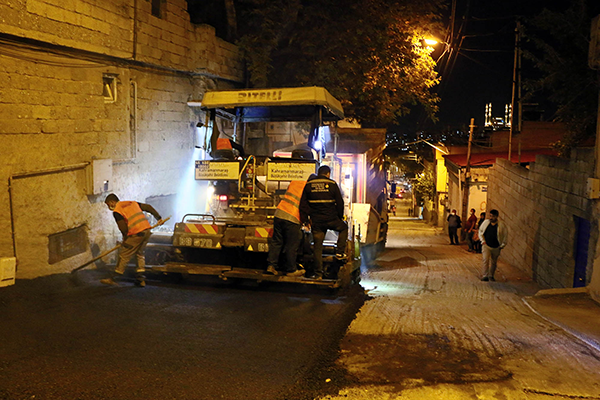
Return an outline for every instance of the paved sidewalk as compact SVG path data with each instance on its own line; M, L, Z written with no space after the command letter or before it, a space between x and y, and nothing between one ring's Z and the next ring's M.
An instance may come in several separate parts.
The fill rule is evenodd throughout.
M582 290L574 289L552 290L541 290L534 296L524 297L523 300L534 312L546 320L561 328L591 346L600 352L600 304L593 300L584 288Z
M481 282L481 255L467 252L467 245L451 246L447 235L439 228L431 227L421 220L397 217L391 221L386 251L364 270L361 284L370 297L353 321L340 345L340 356L335 364L349 376L347 382L337 387L338 393L319 398L323 400L395 400L466 399L542 400L549 398L573 398L600 399L600 330L600 305L580 290L556 290L544 291L525 273L500 259L495 282Z

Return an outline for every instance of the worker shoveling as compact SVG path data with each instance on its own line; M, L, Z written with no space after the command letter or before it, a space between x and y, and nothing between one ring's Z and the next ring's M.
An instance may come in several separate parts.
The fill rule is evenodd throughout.
M105 198L105 203L112 212L120 231L123 235L123 239L122 243L80 266L74 269L71 273L74 280L77 280L75 273L83 268L108 255L115 251L120 249L117 264L114 270L109 278L102 279L100 282L107 285L119 286L118 280L123 276L126 267L130 259L135 255L136 259L135 285L141 287L145 287L145 256L144 251L152 233L152 229L163 224L171 218L169 217L163 220L161 216L151 205L132 201L120 201L118 197L114 194L110 194ZM144 214L144 212L152 214L158 222L154 225L150 225L148 220Z

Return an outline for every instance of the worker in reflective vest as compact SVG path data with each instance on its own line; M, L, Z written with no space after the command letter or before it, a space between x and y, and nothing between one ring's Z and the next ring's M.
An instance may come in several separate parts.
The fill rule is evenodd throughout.
M123 236L123 241L119 252L118 261L113 277L101 280L101 283L109 285L118 285L115 279L123 274L127 264L134 254L137 262L135 285L145 287L145 258L144 251L151 234L151 225L143 212L147 212L153 215L161 225L162 221L160 214L150 205L133 201L120 201L118 197L114 194L109 194L104 201L107 206L112 212L117 225Z
M267 273L278 275L277 271L279 258L282 250L284 250L286 263L283 273L289 276L303 276L304 270L297 268L296 260L298 249L300 245L302 237L301 226L307 219L305 214L300 212L300 201L306 181L292 181L278 205L274 218L273 235L269 244L269 248Z
M231 151L232 156L234 148L238 152L240 157L245 157L245 153L243 147L239 144L233 140L226 138L218 138L216 142L215 150L226 150Z
M314 258L315 270L312 278L317 279L322 279L323 273L323 266L322 253L323 243L327 230L333 230L338 232L338 236L336 252L336 259L341 261L346 260L346 245L348 238L348 225L343 221L344 213L344 204L339 187L330 177L331 169L325 165L319 168L317 177L308 180L303 191L300 209L310 217L310 222L313 236L314 248Z

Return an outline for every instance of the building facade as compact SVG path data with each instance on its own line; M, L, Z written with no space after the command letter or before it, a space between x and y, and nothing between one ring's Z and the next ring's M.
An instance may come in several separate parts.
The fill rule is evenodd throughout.
M121 235L103 201L108 192L115 192L120 198L152 203L165 218L174 212L183 188L196 184L189 170L194 161L196 125L205 118L186 104L190 98L200 98L206 90L240 86L243 81L243 67L237 47L216 37L214 27L191 24L185 0L119 0L107 1L85 0L0 0L0 107L0 175L4 188L0 193L0 257L17 257L17 278L30 278L69 271L101 251L110 248Z

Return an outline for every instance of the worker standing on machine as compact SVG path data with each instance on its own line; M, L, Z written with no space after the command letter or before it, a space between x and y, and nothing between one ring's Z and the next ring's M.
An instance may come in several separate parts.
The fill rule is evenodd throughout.
M99 281L104 284L118 286L115 278L123 275L126 267L132 256L135 255L137 263L135 286L145 287L145 258L144 251L151 235L151 225L143 212L147 212L153 215L157 220L159 225L163 222L160 215L151 205L132 201L120 201L118 197L114 194L109 194L104 201L107 207L111 210L119 229L123 235L123 241L119 253L117 265L112 277Z
M314 245L314 259L315 271L312 278L317 279L322 279L323 275L323 264L322 255L323 243L327 230L333 230L339 233L336 250L336 259L341 260L346 260L346 245L348 237L348 225L343 221L344 211L344 204L338 184L330 178L331 171L329 167L324 165L319 168L317 177L307 181L303 191L300 208L301 210L309 215L312 229Z
M304 274L304 270L297 268L296 261L298 249L300 245L302 237L301 224L307 220L306 214L300 211L300 201L306 182L302 181L291 181L285 194L279 203L274 215L273 235L269 244L269 248L267 273L275 275L279 274L277 267L282 248L285 252L286 256L286 263L284 271L287 276L300 276Z

